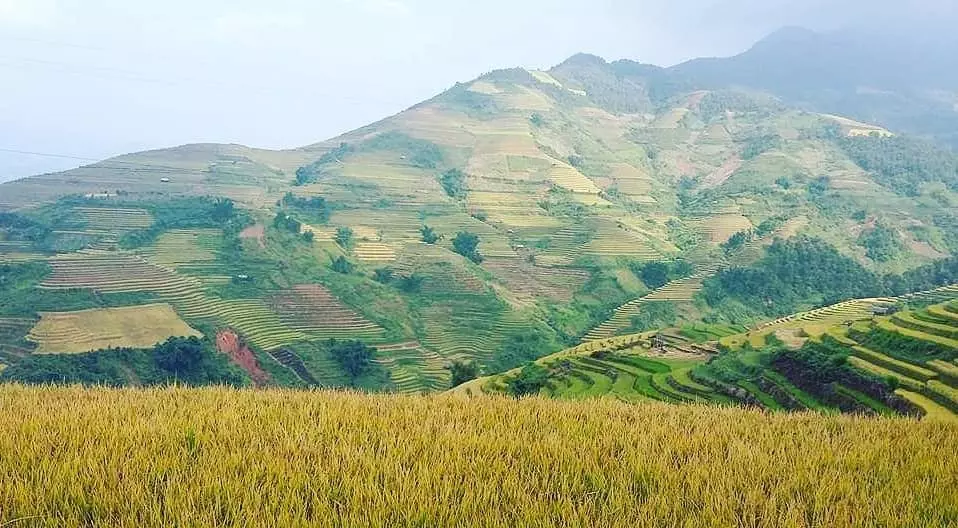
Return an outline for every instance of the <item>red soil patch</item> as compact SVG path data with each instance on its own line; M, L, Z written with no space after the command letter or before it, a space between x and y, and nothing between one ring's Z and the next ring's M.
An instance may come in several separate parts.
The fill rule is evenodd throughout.
M216 345L218 350L230 357L231 360L245 370L252 378L256 386L261 386L266 384L270 381L270 377L260 366L254 354L240 338L238 334L232 330L223 330L217 333L216 340Z
M261 248L265 248L265 226L262 224L257 224L244 229L239 236L243 239L256 239L258 242Z

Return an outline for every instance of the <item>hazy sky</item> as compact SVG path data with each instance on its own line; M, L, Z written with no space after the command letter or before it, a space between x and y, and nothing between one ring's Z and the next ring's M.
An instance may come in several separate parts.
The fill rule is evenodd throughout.
M274 149L314 143L397 112L453 85L495 68L517 66L547 68L579 51L668 65L693 57L737 54L774 29L790 24L822 29L841 27L855 21L897 23L904 16L953 21L957 18L953 0L892 1L888 0L595 0L292 0L0 0L0 180L79 165L80 160L5 152L15 150L91 158L193 142L234 142Z

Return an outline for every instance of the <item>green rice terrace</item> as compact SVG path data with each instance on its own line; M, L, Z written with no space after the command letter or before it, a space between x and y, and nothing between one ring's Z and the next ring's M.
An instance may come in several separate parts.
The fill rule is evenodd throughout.
M677 403L746 404L773 410L809 410L889 415L898 414L918 415L939 420L958 421L958 285L901 297L854 300L776 320L750 331L726 326L702 324L588 342L503 374L474 380L452 389L459 394L500 393L574 399L609 397L631 402L653 400Z
M957 282L958 156L867 123L794 109L765 94L658 84L639 68L579 55L548 71L501 70L460 85L396 115L328 141L284 152L209 143L131 154L60 173L35 176L0 185L0 380L145 385L171 380L264 386L349 387L373 391L436 392L482 375L484 390L507 391L512 370L534 361L548 372L548 383L532 392L577 398L611 394L623 399L756 404L771 408L809 408L943 414L953 390L953 305L915 295ZM846 358L841 365L876 382L829 381L827 386L803 386L799 366L788 366L781 349ZM199 337L208 355L195 362L169 361L167 339ZM871 320L871 305L889 300L931 306ZM909 355L882 339L891 335L920 345ZM136 332L101 322L120 315Z

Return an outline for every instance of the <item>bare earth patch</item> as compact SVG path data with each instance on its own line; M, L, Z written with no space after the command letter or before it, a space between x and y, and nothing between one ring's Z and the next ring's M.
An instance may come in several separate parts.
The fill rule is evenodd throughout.
M256 386L261 386L265 385L270 381L270 377L260 366L256 357L235 331L231 330L223 330L217 333L216 340L216 346L218 351L227 355L235 363L248 373L253 380Z
M265 248L265 226L262 224L257 224L244 229L239 236L243 239L253 239L257 240L261 248Z

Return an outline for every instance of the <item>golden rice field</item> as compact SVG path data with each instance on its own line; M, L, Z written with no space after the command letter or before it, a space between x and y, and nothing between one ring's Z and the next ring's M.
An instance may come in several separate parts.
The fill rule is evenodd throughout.
M202 335L181 319L169 304L151 304L117 308L93 309L69 312L45 312L40 314L40 320L31 330L26 339L38 344L37 354L83 353L113 347L148 348L171 337Z
M872 419L812 414L769 414L754 410L654 404L630 405L612 401L567 402L538 399L516 400L488 397L364 395L342 393L211 389L95 389L13 386L0 387L0 525L67 527L92 526L579 526L906 527L953 526L958 518L958 459L958 426L896 418Z

